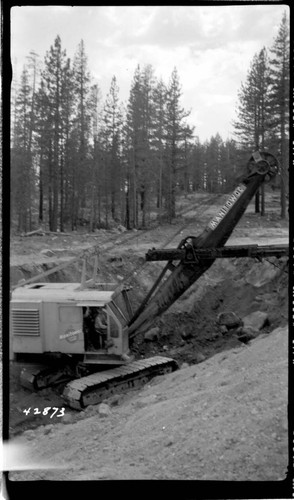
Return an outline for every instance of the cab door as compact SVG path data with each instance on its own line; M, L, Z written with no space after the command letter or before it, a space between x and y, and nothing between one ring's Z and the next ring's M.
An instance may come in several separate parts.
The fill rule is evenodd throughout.
M73 354L81 354L85 352L84 346L83 319L82 308L76 305L64 304L57 304L58 312L57 316L58 320L57 331L57 335L54 340L49 334L47 339L51 341L47 350Z

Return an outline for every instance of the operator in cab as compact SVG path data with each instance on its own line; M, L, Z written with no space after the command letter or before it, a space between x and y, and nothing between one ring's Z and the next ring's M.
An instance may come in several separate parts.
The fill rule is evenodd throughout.
M106 347L105 345L107 337L107 317L106 310L103 308L98 308L98 310L97 314L95 318L94 327L95 327L95 331L99 336L99 340L100 348L104 349Z

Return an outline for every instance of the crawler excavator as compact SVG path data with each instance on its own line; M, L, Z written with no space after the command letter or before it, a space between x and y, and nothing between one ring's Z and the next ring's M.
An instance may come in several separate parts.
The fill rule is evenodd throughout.
M10 347L11 359L25 363L21 373L21 383L25 387L35 390L56 384L64 384L63 397L70 407L80 410L91 404L96 404L112 393L142 384L156 375L170 372L177 369L176 361L167 357L157 356L135 361L130 349L135 336L148 330L155 318L168 309L212 265L216 258L245 256L260 257L267 255L284 256L288 251L286 247L224 246L254 195L263 183L272 180L278 171L278 162L271 153L255 151L247 162L247 173L219 211L211 220L200 235L185 238L176 249L149 250L145 260L168 260L162 271L137 311L133 313L126 289L110 286L101 290L94 286L83 286L79 283L59 283L33 282L21 284L12 291ZM90 321L91 315L96 316L102 308L106 317L105 329L96 332L101 344L90 345L89 331L91 325L95 327L94 318Z

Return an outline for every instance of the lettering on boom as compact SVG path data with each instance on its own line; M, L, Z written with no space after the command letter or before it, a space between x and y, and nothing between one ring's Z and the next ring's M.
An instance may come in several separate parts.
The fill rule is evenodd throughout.
M216 216L208 223L208 227L213 230L215 229L224 217L229 211L244 191L245 191L246 187L244 184L240 184L229 198Z

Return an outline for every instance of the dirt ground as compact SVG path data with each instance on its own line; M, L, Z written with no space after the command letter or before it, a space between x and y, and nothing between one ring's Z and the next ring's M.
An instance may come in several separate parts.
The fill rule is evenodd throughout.
M240 481L280 481L286 478L288 463L288 274L287 259L271 257L260 262L252 259L220 259L153 325L159 327L158 340L148 341L142 335L136 338L133 349L137 358L160 354L175 358L180 369L171 374L155 378L142 388L104 400L105 406L88 407L84 412L77 412L65 406L59 389L46 389L35 395L20 387L18 381L18 367L10 367L10 443L16 446L17 454L10 463L10 478L17 481L42 479L73 480L164 479ZM162 263L144 263L144 254L150 248L175 247L183 237L200 232L222 204L222 198L212 205L206 197L191 197L181 200L182 215L171 225L154 227L147 231L100 230L91 235L75 233L71 235L16 236L11 239L11 286L79 255L81 251L95 245L99 246L99 279L121 283L127 281L133 286L133 301L138 304L159 274ZM253 244L288 243L288 222L279 220L278 194L267 193L267 214L263 218L256 214L252 203L235 230L228 244ZM254 311L266 312L267 320L258 337L244 343L239 339L236 328L223 331L217 321L219 313L232 311L242 319ZM51 281L76 281L80 279L81 266L79 262L45 278ZM64 416L25 415L23 409L54 407L64 408ZM91 276L91 264L87 270Z

